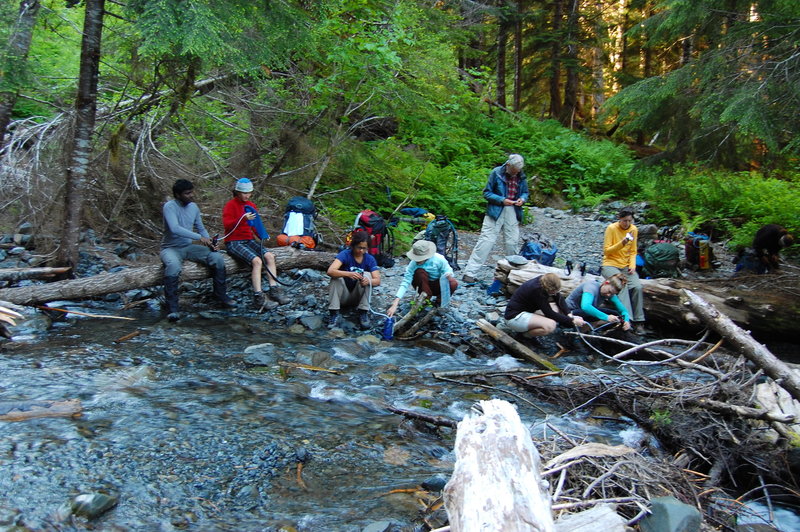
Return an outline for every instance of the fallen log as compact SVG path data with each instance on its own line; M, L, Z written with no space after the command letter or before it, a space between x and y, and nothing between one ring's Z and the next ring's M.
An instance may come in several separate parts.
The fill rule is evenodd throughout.
M59 281L47 284L0 289L0 300L8 301L19 305L33 305L58 300L77 300L101 296L106 294L153 286L162 284L163 270L161 263L148 266L128 269L111 273L105 273L89 277ZM271 248L276 257L276 264L279 271L296 268L308 268L325 271L336 256L332 253L298 250L289 247ZM186 261L180 278L184 281L204 279L210 276L209 269L194 263ZM227 275L232 275L250 272L250 267L242 265L227 255L224 255Z
M487 333L493 340L495 340L510 351L514 355L527 361L532 362L552 371L560 371L558 367L543 357L537 354L499 329L495 327L486 320L480 319L476 323L480 329Z
M36 418L49 417L75 417L81 414L82 408L80 400L75 399L60 401L28 401L0 402L0 420L5 421L19 421Z
M760 368L795 399L800 401L800 376L786 364L773 355L766 347L753 339L751 335L737 326L731 319L700 296L689 290L684 290L690 305L697 314L703 318L706 325L726 339L729 346L740 353Z
M555 530L550 507L550 497L540 471L540 458L528 430L522 423L514 407L505 400L479 401L458 425L455 447L456 462L452 476L444 488L443 496L451 530L455 532L476 530L529 531L551 532Z
M736 279L723 280L722 287L711 283L678 279L642 279L645 312L648 322L666 324L676 327L686 327L697 328L701 326L701 321L689 304L684 290L690 290L712 304L737 324L763 337L778 335L788 340L800 338L800 298L789 292L763 289L749 290L742 288ZM545 273L555 273L559 275L562 285L561 293L566 296L582 282L601 278L590 273L582 277L577 269L568 274L561 268L543 266L532 261L521 267L512 266L503 258L497 264L494 277L500 280L508 294L512 294L524 282ZM766 280L765 276L758 276L760 280Z
M28 279L36 279L52 277L70 271L71 267L37 267L35 268L6 268L0 269L0 281L4 281L11 282Z

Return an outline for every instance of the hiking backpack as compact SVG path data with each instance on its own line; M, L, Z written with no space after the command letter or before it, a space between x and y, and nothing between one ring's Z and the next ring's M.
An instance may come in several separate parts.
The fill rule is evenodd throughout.
M348 246L352 235L356 231L365 231L371 236L368 240L368 251L376 260L378 266L387 268L391 268L395 262L394 258L392 257L394 249L394 236L384 219L372 210L363 210L356 216L353 229L346 239Z
M435 219L428 224L425 231L424 239L435 243L437 252L445 257L454 271L460 270L458 263L458 236L454 225L446 215L436 215Z
M301 196L294 196L288 202L285 210L284 219L284 224L282 233L277 236L277 246L290 246L301 248L314 249L321 240L320 235L316 232L315 221L317 214L317 210L312 201L305 197Z
M684 242L685 242L684 249L686 263L691 267L698 268L703 270L711 268L714 256L709 236L701 233L689 232L686 236Z
M523 238L523 245L519 254L529 260L535 260L540 264L546 266L552 266L554 262L558 247L547 238L543 238L539 233L533 233Z
M680 260L680 254L678 248L673 244L665 242L651 244L645 251L644 256L644 260L643 273L648 277L652 278L675 277L679 276L679 271L678 267Z

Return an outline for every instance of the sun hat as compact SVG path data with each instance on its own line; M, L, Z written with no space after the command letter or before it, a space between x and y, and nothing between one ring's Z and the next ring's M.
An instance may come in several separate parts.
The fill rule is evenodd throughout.
M433 242L426 240L419 240L413 244L411 250L407 252L406 256L413 261L423 261L432 257L436 252L436 246Z
M234 190L238 192L248 193L253 191L253 185L251 181L247 178L241 178L236 181Z

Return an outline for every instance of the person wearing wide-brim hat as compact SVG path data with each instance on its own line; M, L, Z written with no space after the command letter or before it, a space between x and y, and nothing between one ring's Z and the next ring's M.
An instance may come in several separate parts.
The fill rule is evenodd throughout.
M452 269L445 257L437 253L435 243L425 240L419 240L413 244L411 249L406 254L410 261L395 298L386 315L391 317L396 311L400 301L410 286L414 287L418 293L423 293L427 295L428 299L437 298L437 304L441 302L442 297L440 280L445 277L449 283L450 294L454 293L459 284L454 277Z

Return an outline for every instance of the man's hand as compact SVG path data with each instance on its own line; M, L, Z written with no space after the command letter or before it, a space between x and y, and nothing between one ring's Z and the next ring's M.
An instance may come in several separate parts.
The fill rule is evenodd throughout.
M206 237L201 237L200 242L201 244L206 246L213 251L218 251L218 247L210 238Z

